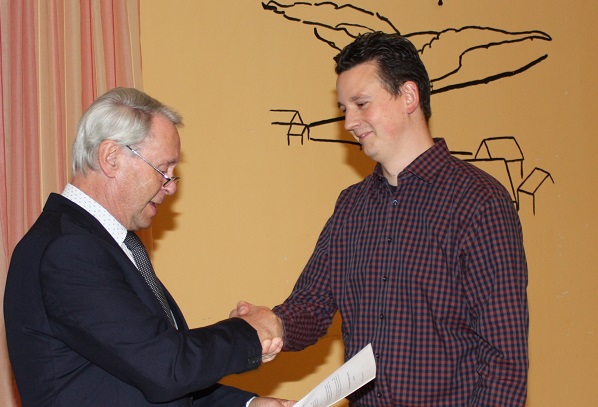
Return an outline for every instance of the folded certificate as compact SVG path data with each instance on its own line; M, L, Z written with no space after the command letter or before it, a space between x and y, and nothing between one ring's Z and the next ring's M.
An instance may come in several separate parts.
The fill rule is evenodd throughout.
M350 394L375 378L376 374L376 369L375 360L371 344L369 344L360 351L322 382L307 395L296 403L294 407L328 407Z

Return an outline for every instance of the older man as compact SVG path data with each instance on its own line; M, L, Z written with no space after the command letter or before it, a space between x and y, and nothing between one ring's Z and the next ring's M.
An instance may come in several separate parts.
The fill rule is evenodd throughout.
M136 89L116 88L99 97L81 118L73 150L74 177L61 195L51 194L40 217L14 250L8 274L4 306L9 355L24 406L195 406L291 406L292 402L265 398L216 383L222 376L258 368L264 355L268 361L281 349L281 334L276 317L266 308L254 309L268 324L256 318L232 318L204 328L189 329L176 303L157 278L141 243L133 232L148 227L166 197L176 192L178 178L172 174L180 158L180 141L177 127L183 124L178 113ZM267 328L273 321L275 328Z

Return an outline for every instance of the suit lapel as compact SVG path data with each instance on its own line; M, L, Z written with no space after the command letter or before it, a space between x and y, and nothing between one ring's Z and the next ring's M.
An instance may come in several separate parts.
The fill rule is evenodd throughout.
M89 233L101 240L110 247L110 252L113 254L120 265L124 277L143 302L156 314L168 320L158 300L145 280L137 268L124 251L120 245L95 217L75 203L64 197L54 193L50 195L43 210L62 214L61 224L64 232L69 233ZM166 297L176 319L179 328L188 328L180 309L168 291L164 287Z

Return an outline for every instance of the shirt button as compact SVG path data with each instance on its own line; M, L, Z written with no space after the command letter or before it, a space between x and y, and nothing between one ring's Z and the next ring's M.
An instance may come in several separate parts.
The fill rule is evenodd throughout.
M388 237L387 240L388 243L391 243L393 239L390 237Z
M382 279L383 282L386 282L388 280L387 276L383 276Z
M382 320L384 319L384 314L382 313L379 314L379 319Z
M376 359L379 359L380 358L380 354L378 353L376 353L375 356Z
M380 398L382 397L382 393L380 392L379 392L375 395Z
M393 206L396 207L398 206L398 200L394 199L396 200L393 200Z

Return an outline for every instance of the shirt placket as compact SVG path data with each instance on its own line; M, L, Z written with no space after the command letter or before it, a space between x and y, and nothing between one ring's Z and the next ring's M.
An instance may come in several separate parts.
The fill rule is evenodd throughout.
M399 235L398 231L401 207L400 202L401 191L404 187L405 179L400 179L396 190L388 185L386 181L382 180L379 207L380 217L378 221L384 223L377 238L381 240L379 247L380 251L374 255L375 261L374 274L378 287L375 306L377 311L376 322L376 328L374 333L375 351L375 358L380 370L385 372L387 363L386 357L392 355L391 325L393 324L392 316L395 312L391 309L395 302L389 298L396 290L400 270L398 266L401 262L399 249ZM375 386L375 405L384 406L393 404L392 397L392 389L386 388L387 379L378 382Z

